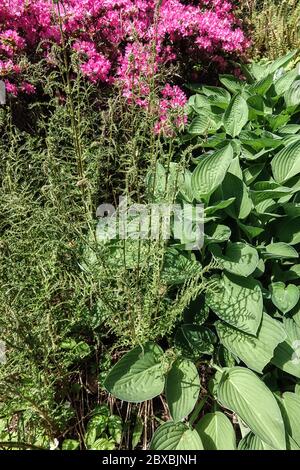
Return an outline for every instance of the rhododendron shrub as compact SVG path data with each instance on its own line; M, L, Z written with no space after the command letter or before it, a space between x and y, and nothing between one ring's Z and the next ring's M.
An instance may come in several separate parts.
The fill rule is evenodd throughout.
M16 95L18 92L33 93L35 87L24 80L24 71L30 71L30 64L46 59L45 63L51 68L53 64L50 52L54 43L68 48L68 58L73 52L78 59L81 73L94 83L111 85L116 82L122 85L124 95L130 100L133 99L142 106L147 106L151 80L156 76L162 66L182 61L198 63L200 55L204 53L222 65L224 61L219 54L229 54L243 51L247 45L247 41L233 13L232 2L225 0L194 0L188 1L170 0L2 0L0 7L0 76L5 79L7 91ZM162 119L167 107L174 108L176 101L183 103L182 93L167 88L159 107L162 111ZM178 98L173 99L174 93Z

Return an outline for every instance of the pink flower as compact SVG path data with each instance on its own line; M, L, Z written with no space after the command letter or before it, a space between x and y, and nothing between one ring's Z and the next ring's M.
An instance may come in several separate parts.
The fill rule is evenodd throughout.
M32 85L32 84L25 82L23 82L20 87L20 90L25 93L28 94L34 94L36 90L35 86Z
M6 92L11 94L15 96L17 96L18 92L18 89L16 85L12 83L7 80L5 80L5 82Z
M1 0L0 11L0 75L7 78L22 92L22 65L24 58L30 63L35 64L46 58L46 70L57 67L53 44L60 45L64 42L77 56L81 73L94 84L104 83L111 86L115 83L121 85L125 97L146 108L149 104L149 93L162 67L168 67L174 62L189 60L189 65L197 64L203 54L213 57L217 65L224 68L225 64L222 54L230 54L243 51L249 44L233 12L233 1L227 0L149 0L61 0L55 3L51 0ZM165 105L170 110L177 108L176 100L181 101L180 93L173 90L174 96L163 96L159 108L161 113Z

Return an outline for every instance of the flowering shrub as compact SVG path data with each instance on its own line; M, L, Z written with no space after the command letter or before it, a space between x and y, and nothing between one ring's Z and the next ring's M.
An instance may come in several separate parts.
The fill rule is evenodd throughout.
M67 45L79 58L81 73L96 84L103 83L110 85L117 81L122 85L124 95L129 99L134 98L141 106L148 106L147 97L149 93L149 80L155 76L161 65L177 61L199 61L199 53L205 53L223 64L218 52L232 53L243 50L247 45L247 41L232 11L232 2L225 0L199 0L193 1L163 0L3 0L0 7L0 76L5 78L8 91L16 95L20 91L27 93L34 93L34 87L23 81L23 72L31 63L35 63L44 57L51 68L53 64L50 52L53 44ZM166 107L166 99L172 102L167 106L174 108L175 101L165 96L161 105L164 114Z

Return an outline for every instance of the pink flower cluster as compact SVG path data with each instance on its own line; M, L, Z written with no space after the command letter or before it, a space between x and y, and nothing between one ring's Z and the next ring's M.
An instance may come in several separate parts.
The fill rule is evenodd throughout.
M177 61L199 62L199 54L204 52L211 57L218 57L219 53L230 53L243 51L249 45L233 12L232 2L228 0L2 0L0 6L0 75L6 79L7 86L14 94L19 91L32 92L22 79L24 65L49 57L53 44L68 44L69 54L76 53L82 74L96 84L105 83L110 85L117 81L123 88L124 96L136 100L141 106L146 106L149 92L149 83L156 75L161 67ZM53 61L49 60L48 67L53 66ZM164 110L164 103L159 107Z

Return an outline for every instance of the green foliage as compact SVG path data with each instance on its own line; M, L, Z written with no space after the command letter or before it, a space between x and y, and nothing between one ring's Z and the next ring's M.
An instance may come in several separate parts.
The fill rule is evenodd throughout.
M196 263L203 271L209 265L213 272L203 291L188 304L168 340L169 349L164 350L152 343L133 349L116 364L106 378L107 388L117 397L124 398L123 388L128 390L127 400L133 402L164 394L169 413L169 420L157 428L151 442L151 449L159 450L180 449L233 449L278 450L297 449L299 441L297 419L298 394L289 392L300 378L299 281L298 259L299 245L299 183L300 101L297 94L298 69L285 70L296 55L292 52L272 63L243 66L247 82L228 75L219 77L225 88L200 86L190 87L198 92L190 98L187 108L189 119L186 133L182 139L182 147L191 144L192 156L188 169L182 168L181 175L188 201L196 207L197 202L204 205L205 224L203 245L189 268L197 272ZM156 197L162 198L163 175L161 167L156 180ZM171 275L174 284L186 275L185 261L180 268L181 276ZM243 435L238 444L237 420ZM212 377L207 387L207 373Z

